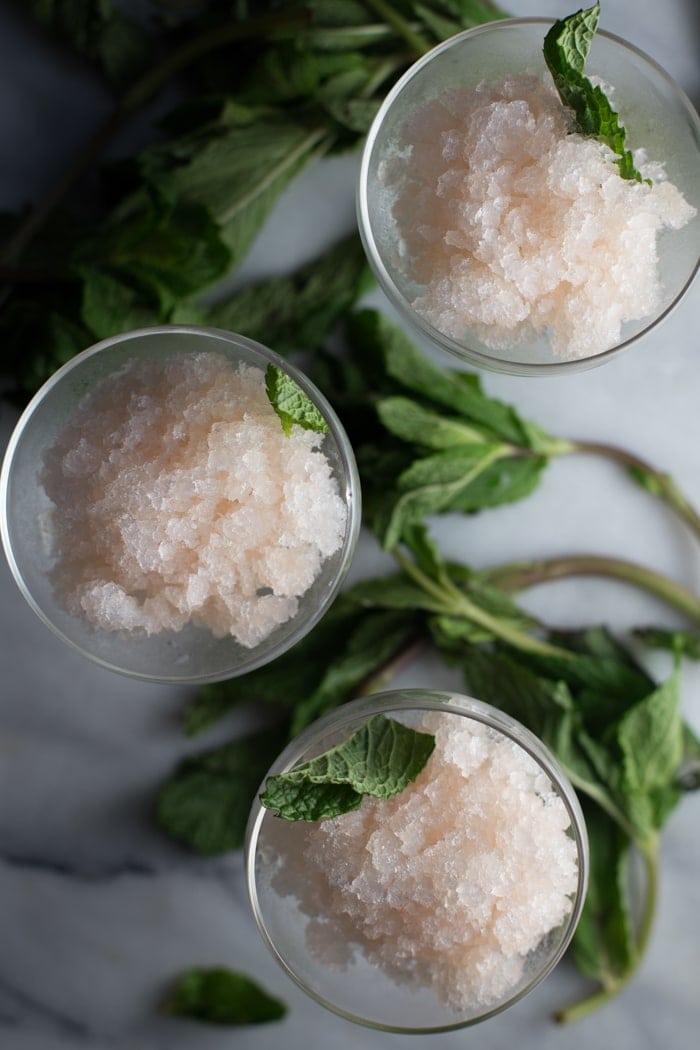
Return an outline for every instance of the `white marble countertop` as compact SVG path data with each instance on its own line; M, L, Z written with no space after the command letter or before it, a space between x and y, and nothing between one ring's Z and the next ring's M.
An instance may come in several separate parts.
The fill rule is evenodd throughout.
M189 690L130 681L95 667L61 645L26 606L0 559L0 1047L4 1050L245 1050L316 1045L372 1050L411 1040L357 1028L327 1013L295 988L267 953L248 910L240 854L209 862L191 857L159 834L152 821L153 794L179 757L218 740L187 742L177 720ZM551 1011L582 995L585 985L566 961L531 995L508 1012L472 1030L423 1038L423 1045L442 1048L477 1045L483 1050L588 1050L592 1045L627 1050L687 1050L698 1043L700 957L700 798L684 799L663 834L660 905L651 948L633 982L617 1000L585 1020L561 1029L550 1021ZM665 323L632 350L600 369L571 377L536 379L485 376L486 388L557 434L612 442L634 450L672 473L700 507L700 282ZM700 590L700 552L684 526L607 463L579 457L554 463L536 494L524 502L467 520L441 521L437 532L446 550L479 567L502 561L585 551L633 558ZM42 190L108 105L91 80L34 33L26 20L6 4L0 12L0 128L4 145L0 179L0 207L16 207ZM327 161L301 178L283 198L245 264L244 274L260 275L310 257L354 223L353 191L358 158ZM172 977L190 966L219 964L244 969L290 1004L285 1021L253 1028L218 1029L157 1015L157 1003ZM673 73L697 103L700 96L699 9L695 0L606 0L602 25L634 41ZM665 608L622 585L592 581L561 582L533 592L527 602L551 622L573 625L605 621L620 632L640 622L676 622ZM397 680L401 685L458 686L451 672L425 661ZM700 668L684 668L683 701L687 718L700 730ZM350 579L379 570L385 559L369 539L363 537ZM507 6L515 14L566 15L569 3L514 0ZM0 448L4 446L17 414L6 403L0 407ZM662 675L669 665L661 655L649 665Z

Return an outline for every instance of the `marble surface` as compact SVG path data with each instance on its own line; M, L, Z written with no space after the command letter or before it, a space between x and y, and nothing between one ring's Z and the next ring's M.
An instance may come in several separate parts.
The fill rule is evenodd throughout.
M154 793L180 757L245 728L240 716L201 741L185 742L177 720L189 690L129 681L92 665L61 645L25 605L3 559L0 563L0 1047L5 1050L265 1050L283 1044L293 1050L312 1045L372 1050L414 1041L357 1028L325 1012L291 985L258 938L247 904L240 854L204 862L179 849L155 830L152 818ZM635 980L616 1001L586 1020L562 1029L550 1021L551 1011L580 996L586 986L567 962L522 1003L476 1029L421 1039L435 1050L477 1045L483 1050L582 1050L597 1046L628 1050L687 1050L698 1043L700 956L700 798L684 800L664 833L659 911L651 947ZM700 345L700 283L696 284L667 322L634 349L602 368L568 378L532 380L487 375L485 386L555 433L619 443L672 471L696 505L700 505ZM587 457L554 463L537 493L522 504L467 520L441 520L437 532L445 550L479 567L502 561L585 551L633 558L700 589L700 553L686 529L609 465ZM6 3L0 11L0 125L4 146L0 177L0 207L15 207L42 191L108 104L81 68L69 64ZM255 246L242 274L250 276L290 267L352 227L356 156L327 162L302 177L285 196ZM291 1011L282 1023L253 1028L217 1029L160 1016L156 1007L168 982L187 966L217 964L245 969L288 1002ZM667 67L697 102L700 95L697 0L607 0L603 25L629 38ZM548 621L573 625L605 621L621 632L638 622L676 622L661 605L620 584L581 581L555 584L528 595L528 604ZM401 685L459 686L452 673L426 660L397 679ZM700 730L700 669L684 668L683 701L688 719ZM385 557L363 536L350 579L380 570ZM514 0L507 6L515 14L567 14L569 3ZM4 446L17 415L4 402L0 409L0 440ZM669 667L661 655L649 663L662 676Z

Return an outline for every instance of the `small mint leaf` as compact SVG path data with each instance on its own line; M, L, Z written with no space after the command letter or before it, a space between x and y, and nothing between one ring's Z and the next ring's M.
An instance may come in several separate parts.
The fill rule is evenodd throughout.
M403 791L422 771L434 748L434 738L429 734L419 732L378 714L348 739L327 752L283 774L268 778L260 799L263 806L282 819L312 821L331 818L359 808L364 795L381 798L388 798Z
M286 1012L286 1006L279 1000L269 995L255 981L243 974L222 967L192 969L179 977L171 993L161 1008L164 1013L186 1017L209 1023L227 1025L241 1025L261 1023L282 1019Z
M576 119L576 130L583 134L594 136L607 145L617 156L616 161L621 177L643 182L642 174L635 168L632 153L625 148L626 132L610 102L600 86L594 86L584 75L585 65L598 24L601 6L597 2L592 7L579 11L565 19L556 21L545 37L543 54L563 104L574 111Z
M293 425L297 424L304 429L325 433L329 431L328 424L319 410L294 380L280 368L270 364L266 371L266 391L271 404L280 419L285 435L289 436Z

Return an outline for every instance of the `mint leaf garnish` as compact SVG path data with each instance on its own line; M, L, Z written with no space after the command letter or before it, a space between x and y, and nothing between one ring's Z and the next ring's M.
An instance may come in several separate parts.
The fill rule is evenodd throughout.
M268 1022L281 1019L286 1014L286 1006L279 1000L271 996L250 978L243 974L221 967L202 969L193 969L181 975L161 1009L165 1013L177 1015L215 1024L239 1025Z
M271 404L280 419L285 434L289 436L295 423L305 429L325 433L329 431L328 424L316 406L293 379L286 372L271 364L266 369L266 391Z
M359 808L364 795L385 799L401 792L415 779L424 767L434 748L434 738L429 734L418 732L378 714L347 740L329 751L283 774L268 778L261 798L261 804L283 819L313 821L328 819Z
M625 148L626 132L610 102L600 86L594 86L584 74L585 65L598 24L601 6L597 3L590 8L581 10L565 19L556 22L546 35L543 47L544 57L563 104L574 111L576 118L576 129L583 134L594 136L606 144L618 156L616 161L622 178L645 181L635 166L632 153Z

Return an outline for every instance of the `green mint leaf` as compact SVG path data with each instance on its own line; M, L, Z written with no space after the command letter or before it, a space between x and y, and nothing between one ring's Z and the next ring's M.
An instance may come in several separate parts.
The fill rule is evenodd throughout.
M700 636L696 633L688 631L653 627L637 628L633 631L633 636L646 646L650 648L669 650L674 653L683 655L693 660L700 660Z
M152 60L153 46L148 35L136 21L130 18L109 0L34 0L32 12L47 28L71 45L80 55L98 64L113 84L127 86L134 77L145 70Z
M358 617L353 627L341 640L342 646L334 661L327 660L324 672L316 688L294 706L290 735L294 736L313 721L352 697L358 689L365 692L368 681L385 675L387 666L415 640L419 625L414 605L402 608L376 609L368 612L355 605ZM352 602L352 592L348 592L347 600Z
M403 608L387 609L355 597L355 589L351 588L340 596L323 619L308 635L275 661L244 676L203 687L185 711L185 726L189 736L202 732L235 708L247 704L258 707L263 703L292 721L290 732L295 735L316 718L351 698L366 681L376 675L400 652L415 640L419 627L415 602L408 602ZM262 769L259 780L267 770Z
M417 402L405 397L396 396L380 399L375 406L381 422L391 433L405 441L433 449L445 449L453 447L484 444L487 440L481 432L456 418L443 416L422 406Z
M280 1020L288 1012L285 1004L265 991L253 980L244 974L223 967L193 969L181 975L161 1008L164 1013L185 1017L208 1023L226 1025L248 1025Z
M597 30L600 16L600 4L596 3L587 9L582 9L567 18L557 21L547 33L543 47L545 59L554 77L563 79L565 89L569 84L567 77L582 77L593 39Z
M683 730L680 709L679 686L679 674L675 670L671 677L657 689L633 706L619 722L617 730L617 739L623 758L623 783L626 790L648 794L665 787L673 781L683 754Z
M156 807L156 821L164 832L201 855L212 856L240 848L243 844L248 816L257 790L268 768L279 752L286 738L284 734L269 729L259 733L184 759L159 791Z
M275 348L282 355L296 351L309 352L320 348L340 318L372 284L373 279L358 235L354 233L338 242L318 257L290 275L276 276L244 288L207 311L207 324L241 333Z
M229 107L223 109L218 120L205 129L197 128L194 132L168 142L150 147L140 158L141 173L147 184L173 202L197 204L210 212L231 255L231 266L241 261L281 193L302 170L330 147L330 137L324 127L312 128L275 114L266 117L260 110Z
M152 309L158 309L155 320L168 321L171 312L185 297L197 293L225 274L230 264L230 252L223 242L219 229L207 208L195 203L173 203L161 195L141 191L132 195L108 219L93 238L84 240L74 255L74 264L84 273L86 267L90 267L148 295Z
M559 724L573 709L573 700L566 684L548 682L504 653L473 647L464 648L461 661L467 684L474 695L497 706L527 726L550 746L557 735Z
M272 810L276 816L289 821L315 822L320 820L329 819L357 810L362 804L363 795L349 784L320 783L287 780L283 777L271 777L267 779L265 791L259 798L263 806Z
M619 799L619 757L600 743L593 741L586 732L579 709L568 685L561 680L555 681L541 677L520 662L508 654L497 651L490 652L477 646L465 646L461 661L468 687L473 694L505 711L532 730L557 757L577 791L586 795L600 806L624 829L629 829L629 821Z
M584 799L582 804L588 832L590 855L589 884L583 912L572 943L572 950L577 967L583 975L596 980L607 987L624 977L636 965L637 955L634 934L634 912L630 895L630 840L611 818L596 806Z
M319 410L308 396L288 374L276 366L269 364L266 370L265 379L267 395L272 406L280 419L284 432L288 437L295 423L304 429L324 433L329 432L328 424Z
M486 444L450 448L434 455L416 460L399 475L393 506L384 493L384 506L391 511L378 521L379 534L384 548L391 549L399 542L409 527L433 514L459 511L472 512L522 499L536 488L547 461L543 456L513 457L505 445Z
M364 580L355 585L352 590L352 599L359 607L372 609L417 610L432 612L440 612L444 605L437 599L403 575Z
M129 329L134 329L159 323L160 318L157 306L135 288L110 273L86 266L80 268L83 284L81 311L82 320L97 340L105 339Z
M33 394L61 366L94 341L90 332L78 318L66 317L59 312L31 299L12 298L0 313L0 339L2 343L4 365L13 376L17 389L18 400L26 400L27 396Z
M626 132L603 90L598 85L594 86L584 74L585 65L598 24L601 6L597 3L591 7L556 22L546 35L543 47L543 54L563 104L573 110L576 118L576 130L586 135L594 136L606 144L617 156L617 164L621 177L643 182L641 174L636 170L631 152L625 148Z
M282 819L310 821L330 818L359 807L364 795L385 799L403 791L422 771L434 748L434 739L431 735L413 730L392 719L377 714L349 738L326 753L296 767L287 773L268 778L260 802Z
M363 362L372 357L383 362L385 375L406 390L412 391L442 407L451 409L463 417L464 422L483 428L498 439L527 447L528 435L515 409L483 394L473 376L467 383L461 374L448 371L431 362L398 327L374 310L363 310L349 316L347 330L352 349L360 355Z
M203 686L185 711L185 727L188 735L194 735L208 728L226 714L238 707L247 704L258 707L262 704L269 704L273 709L287 714L313 695L331 666L342 660L347 652L348 642L362 618L361 609L348 600L347 593L341 594L319 624L293 647L276 660L243 676ZM362 669L361 677L370 672Z

